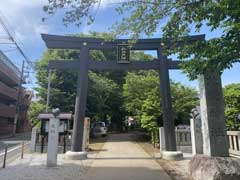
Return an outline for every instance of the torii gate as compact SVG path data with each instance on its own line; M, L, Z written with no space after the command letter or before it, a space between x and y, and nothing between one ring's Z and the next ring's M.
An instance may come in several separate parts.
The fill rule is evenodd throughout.
M150 61L129 61L129 50L128 45L129 39L118 39L111 41L105 41L104 39L94 38L85 38L65 36L42 34L42 38L48 48L67 49L80 49L80 57L76 60L58 60L49 62L49 69L70 69L78 71L77 92L75 106L75 112L73 129L71 151L74 152L83 152L83 136L84 120L86 107L88 83L88 70L141 70L148 70L150 69L159 70L160 80L160 89L162 98L163 118L163 123L165 131L165 139L166 151L177 151L176 144L175 131L173 115L172 102L170 89L169 70L180 69L179 65L180 61L173 61L169 59L163 54L164 46L162 38L148 39L139 39L131 48L131 50L157 50L157 59ZM92 50L103 50L105 49L118 50L118 56L120 61L115 60L99 61L90 60L89 51ZM190 43L205 39L205 35L198 35L194 36L189 36L182 39L185 39L177 42L177 43L172 44L170 38L166 47L173 46L183 46L185 42Z

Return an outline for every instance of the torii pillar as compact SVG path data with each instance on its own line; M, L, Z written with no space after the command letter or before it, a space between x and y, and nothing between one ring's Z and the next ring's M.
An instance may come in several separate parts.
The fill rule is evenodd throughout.
M78 74L77 87L77 91L75 105L75 110L73 127L72 140L71 151L66 152L66 158L69 159L76 160L85 159L87 158L87 154L84 148L83 142L84 136L84 121L86 106L87 100L88 80L89 52L89 48L87 47L87 43L84 43L83 46L80 51L80 64Z
M158 50L157 52L159 61L160 61L160 70L159 74L160 78L160 89L162 101L163 119L164 132L165 140L165 147L162 148L166 150L160 153L163 159L171 160L182 159L183 155L181 151L177 151L176 143L175 128L174 120L173 115L172 101L170 85L169 71L168 64L167 56L163 56L163 47L161 46Z

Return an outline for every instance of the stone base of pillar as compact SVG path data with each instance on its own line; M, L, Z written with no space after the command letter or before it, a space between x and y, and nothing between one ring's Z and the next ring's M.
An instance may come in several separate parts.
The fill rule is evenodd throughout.
M182 160L183 158L183 153L180 151L163 151L161 154L162 159L169 160Z
M207 180L205 179L212 180L236 180L240 179L240 170L239 172L240 166L240 159L229 157L211 157L203 155L195 155L190 162L189 166L190 172L191 175L194 180Z
M87 158L87 152L77 152L67 151L65 155L65 159L72 160L83 160Z

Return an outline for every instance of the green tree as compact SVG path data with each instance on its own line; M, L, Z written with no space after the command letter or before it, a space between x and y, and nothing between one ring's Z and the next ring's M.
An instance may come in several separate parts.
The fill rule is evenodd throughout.
M37 118L39 114L40 113L44 111L46 107L46 106L38 102L32 101L34 102L31 102L30 108L28 112L28 116L30 120L34 126L37 125L39 125L39 119Z
M125 83L123 87L124 104L127 111L129 115L140 121L142 127L150 132L154 132L159 126L163 124L162 119L161 99L160 92L159 76L158 72L154 71L142 71L138 72L131 72L127 74ZM189 124L190 114L191 109L195 107L198 103L198 95L196 90L192 88L183 85L179 83L171 82L171 88L173 103L174 113L174 117L176 124Z
M116 100L116 97L119 97L119 86L112 80L107 78L100 74L97 74L93 72L89 72L89 76L88 105L87 104L88 110L88 114L95 119L100 120L107 120L107 116L111 116L112 115L111 110L112 112L113 102L115 98Z
M227 123L226 122L228 129L233 130L239 130L240 128L240 123L237 119L237 118L240 113L240 84L231 84L226 86L225 86L223 90L224 90L224 96L225 108L225 112Z
M199 99L197 91L193 88L180 84L182 83L176 82L171 82L171 90L172 94L173 108L175 113L174 114L175 123L179 124L181 123L185 124L189 124L189 115L191 111L195 106L199 104Z
M125 79L125 83L123 86L123 91L124 101L125 107L129 115L133 116L137 119L139 120L141 119L142 111L142 105L143 101L147 99L148 95L149 92L153 89L157 88L159 93L160 92L159 87L159 80L158 73L155 71L141 71L137 72L130 72L126 75Z
M114 33L117 35L123 34L132 35L133 38L138 38L141 34L145 34L149 36L156 32L163 32L163 37L177 40L182 39L181 37L194 32L199 32L203 27L208 27L210 31L219 30L223 32L217 37L195 43L191 45L186 45L180 48L177 48L170 50L168 46L169 54L174 53L178 53L180 60L188 60L182 66L191 79L195 79L207 69L217 69L222 71L226 68L230 68L234 62L240 62L240 42L239 38L240 34L240 2L237 0L220 0L216 1L208 0L181 0L177 1L173 0L146 0L142 1L134 0L129 1L122 1L116 9L119 14L124 17L114 26ZM49 0L47 5L44 7L44 11L51 15L55 13L60 9L65 9L65 15L63 19L64 24L75 23L76 25L80 25L83 18L87 17L89 25L95 20L95 14L93 8L100 6L102 0L75 1Z
M159 95L158 88L154 88L156 89L152 89L148 94L146 99L144 100L143 101L141 109L142 110L141 115L141 126L151 132L158 130L159 125L160 123L162 111L161 108L160 99L161 99Z
M77 74L78 73L70 71L66 70L68 71L53 71L51 78L50 104L50 108L54 108L58 107L63 111L69 112L70 111L74 111L74 104L76 92L76 88ZM75 59L79 56L79 52L78 51L66 50L47 50L43 55L40 61L37 63L36 68L36 75L38 87L36 88L37 94L40 98L40 103L42 104L46 104L47 91L48 81L48 64L50 60Z

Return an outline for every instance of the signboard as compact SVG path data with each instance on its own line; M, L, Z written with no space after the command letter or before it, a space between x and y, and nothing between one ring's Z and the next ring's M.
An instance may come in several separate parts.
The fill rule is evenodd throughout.
M59 133L64 133L67 129L67 125L65 121L60 121L59 128ZM44 132L48 133L49 131L49 121L45 121L43 124L43 128Z
M128 45L129 44L120 44L118 45L117 46L117 62L120 63L129 63L130 61L130 49Z

